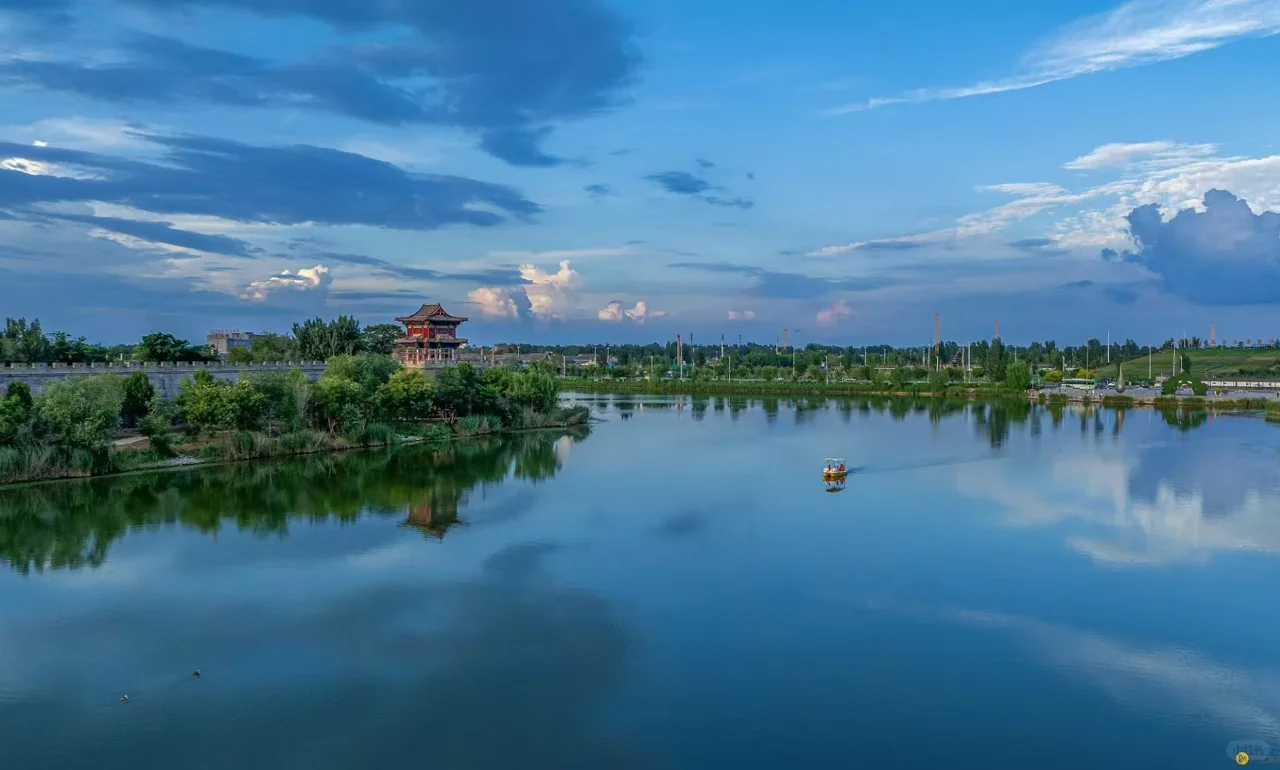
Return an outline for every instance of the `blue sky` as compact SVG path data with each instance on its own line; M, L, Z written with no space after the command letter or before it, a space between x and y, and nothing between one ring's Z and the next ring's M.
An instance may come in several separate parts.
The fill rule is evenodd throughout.
M649 341L684 335L772 340L785 325L794 341L928 343L937 311L947 339L981 338L998 319L1005 340L1202 336L1212 319L1223 337L1280 336L1280 151L1274 144L1280 109L1265 74L1280 70L1280 0L1137 0L1129 2L866 4L624 0L0 0L0 310L110 342L160 328L199 338L211 327L282 330L300 316L351 313L372 324L435 301L472 320L466 328L473 341Z

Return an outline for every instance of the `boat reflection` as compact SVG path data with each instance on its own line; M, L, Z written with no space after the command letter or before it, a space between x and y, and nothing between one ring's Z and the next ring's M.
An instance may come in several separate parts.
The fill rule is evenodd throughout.
M845 490L846 477L842 476L841 477L827 480L825 483L825 491L829 493L835 493Z

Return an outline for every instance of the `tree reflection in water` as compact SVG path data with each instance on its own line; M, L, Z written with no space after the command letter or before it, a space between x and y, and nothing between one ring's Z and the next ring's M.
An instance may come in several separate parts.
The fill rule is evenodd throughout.
M290 522L351 521L367 515L404 518L404 523L438 539L459 522L459 509L465 507L468 494L479 486L500 484L509 476L537 483L551 478L561 467L556 445L566 435L576 442L587 438L587 428L570 431L536 431L493 439L459 442L443 449L412 445L384 451L314 455L303 459L255 464L242 464L13 488L0 491L0 559L22 575L34 571L102 566L111 545L127 532L178 524L210 535L227 526L262 536L287 534Z

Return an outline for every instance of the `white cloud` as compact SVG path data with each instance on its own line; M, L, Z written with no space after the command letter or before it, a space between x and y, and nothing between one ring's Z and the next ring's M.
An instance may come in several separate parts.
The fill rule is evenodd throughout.
M572 311L572 292L579 283L579 274L570 267L568 259L560 261L558 270L554 273L544 272L532 264L524 264L519 267L520 276L527 282L524 291L528 298L533 315L540 317L561 317Z
M1280 210L1280 156L1255 157L1217 157L1215 144L1187 144L1165 141L1102 145L1064 165L1077 170L1115 169L1120 178L1073 191L1057 184L1039 182L987 185L977 190L1016 196L1011 202L960 217L953 227L886 239L857 241L818 248L808 256L826 257L903 245L947 244L966 238L994 235L1032 217L1057 209L1079 207L1046 226L1047 233L1059 248L1084 248L1123 247L1127 242L1127 216L1135 207L1153 203L1169 211L1201 207L1204 194L1214 188L1227 190L1248 201L1255 212Z
M852 310L844 300L838 300L832 306L825 308L819 310L816 315L817 322L822 325L833 325L852 314Z
M264 280L255 281L247 286L241 296L245 299L264 300L268 294L279 291L307 291L327 287L332 281L328 268L322 265L317 265L311 268L300 269L295 273L288 270Z
M513 297L513 289L483 287L472 290L468 295L468 301L477 307L483 315L493 318L504 318L514 320L521 318L521 306ZM516 289L520 293L523 299L523 290Z
M1132 0L1108 12L1080 19L1031 49L1023 58L1018 74L1007 78L980 82L966 87L919 89L890 97L879 97L825 111L826 115L848 114L894 104L949 100L1026 89L1085 75L1177 59L1245 38L1270 36L1280 33L1280 5L1273 0Z
M665 316L667 312L650 310L646 301L640 300L631 308L627 309L623 307L622 303L617 301L611 302L597 313L599 320L610 322L616 322L628 319L638 323L644 323L647 318L656 318Z
M43 119L28 125L12 125L0 127L0 137L27 142L39 147L52 146L63 148L89 150L120 149L128 148L154 151L145 138L147 131L139 127L116 121L71 117Z
M1112 143L1099 146L1089 153L1064 164L1064 168L1074 170L1096 170L1106 168L1125 168L1135 165L1139 158L1148 158L1141 164L1151 169L1177 166L1198 158L1214 155L1217 151L1217 146L1212 144L1181 144L1169 141L1153 141L1137 143Z
M88 171L82 167L71 164L62 164L52 163L21 157L0 158L0 169L14 171L32 176L49 176L84 180L103 179L102 175Z
M959 624L983 631L1001 631L1010 634L1043 661L1081 681L1090 682L1118 703L1148 713L1154 710L1192 721L1211 720L1222 729L1273 740L1280 736L1280 677L1273 669L1247 669L1209 659L1195 651L1183 648L1143 648L1094 632L1046 622L1026 616L963 608L940 607L878 599L859 599L854 602L868 610L890 612L924 622Z
M728 320L752 320L756 318L756 310L747 309L745 310L728 310Z

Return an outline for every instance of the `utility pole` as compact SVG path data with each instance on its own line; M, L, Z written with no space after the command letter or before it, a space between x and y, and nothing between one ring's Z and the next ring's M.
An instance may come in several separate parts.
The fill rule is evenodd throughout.
M1109 364L1111 359L1110 358L1111 349L1110 336L1110 332L1108 328L1107 335L1107 363Z

